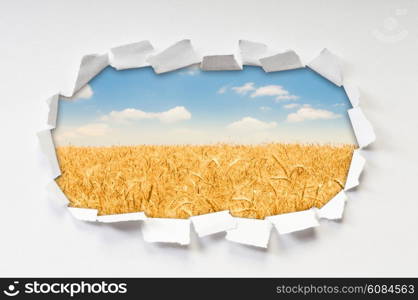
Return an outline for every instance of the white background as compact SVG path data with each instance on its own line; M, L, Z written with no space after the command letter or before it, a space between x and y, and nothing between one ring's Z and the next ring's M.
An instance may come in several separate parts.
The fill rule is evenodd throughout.
M0 276L418 276L418 161L417 150L418 70L417 65L418 1L359 1L345 0L323 1L279 0L265 1L192 1L107 1L99 0L43 1L1 0L0 5L0 86L1 90L0 111L1 144L0 149ZM375 127L378 141L364 153L368 160L359 189L348 193L350 198L343 222L324 222L314 235L304 233L280 237L274 232L268 252L228 242L220 235L199 240L195 235L189 248L144 243L139 224L103 225L83 223L72 218L62 204L46 197L44 190L47 176L40 163L35 135L45 120L44 100L52 94L71 85L83 54L107 51L110 47L149 38L157 48L162 49L183 38L191 38L197 49L213 54L236 51L238 38L263 42L278 50L293 48L307 61L326 46L344 59L346 80L359 84L362 92L362 108ZM393 34L395 41L387 42L388 32Z

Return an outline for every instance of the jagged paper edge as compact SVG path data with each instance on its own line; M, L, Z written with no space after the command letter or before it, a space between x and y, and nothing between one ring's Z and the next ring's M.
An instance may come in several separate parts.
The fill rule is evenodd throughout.
M235 229L237 225L236 219L232 216L228 210L224 210L226 211L222 211L211 213L205 214L197 216L193 216L189 218L193 225L195 230L199 237L202 237L221 232L229 230Z
M71 93L61 92L60 94L66 98L70 98L74 95L106 67L109 66L109 53L102 54L90 54L83 56L80 65L74 85Z
M190 244L190 229L191 221L188 219L162 218L148 218L143 221L142 230L143 237L146 242L155 243L153 242L172 243L176 243L182 245L186 245Z
M241 218L235 217L236 224L237 224L235 229L227 230L225 238L230 241L246 245L258 247L263 248L267 248L270 239L272 224L270 221L257 219Z
M316 209L312 208L307 210L289 213L281 214L273 216L266 217L266 220L270 221L275 227L279 234L286 234L311 228L319 226L318 217L317 219Z
M150 66L150 65L147 61L147 59L155 50L151 43L146 40L140 42L128 44L116 47L110 49L109 54L109 61L111 66L117 70L121 70L135 68L140 68Z
M342 64L339 58L334 54L330 51L328 49L324 48L316 57L307 64L308 67L338 86L342 86L343 82L343 73Z
M241 63L240 58L233 54L229 54L231 55L216 55L204 56L202 62L200 66L201 69L205 71L215 71L236 70L242 70L243 68L242 61Z
M178 42L159 53L148 57L147 61L152 67L157 74L165 73L196 64L201 62L201 58L194 49L189 39L185 39Z
M142 233L146 242L176 243L187 246L190 242L190 225L192 224L199 237L226 231L226 240L234 242L258 247L267 248L272 227L275 227L279 234L286 234L319 226L319 219L337 220L342 218L347 197L345 192L359 184L359 178L366 162L360 153L361 149L372 143L375 139L373 128L359 107L359 93L357 88L344 84L345 91L353 107L348 112L357 140L361 140L358 149L354 151L347 178L345 188L320 209L314 208L297 212L266 217L264 220L233 217L227 210L183 219L149 218L142 212L100 216L96 209L68 207L69 212L76 218L84 221L109 223L131 221L143 221ZM137 68L151 66L157 74L168 72L200 63L203 70L241 70L243 65L253 65L262 67L267 73L305 67L296 52L291 50L271 55L266 45L254 42L241 40L239 44L240 54L205 56L202 61L189 40L182 40L157 54L152 56L154 49L147 40L110 49L109 53L88 55L83 57L72 94L64 97L71 97L110 64L115 69ZM48 129L37 133L41 149L49 162L53 179L47 188L49 193L67 205L69 201L54 180L61 174L50 130L55 128L60 95L56 94L46 100L49 108L47 123ZM316 72L338 86L343 85L342 67L337 57L325 48L308 66Z

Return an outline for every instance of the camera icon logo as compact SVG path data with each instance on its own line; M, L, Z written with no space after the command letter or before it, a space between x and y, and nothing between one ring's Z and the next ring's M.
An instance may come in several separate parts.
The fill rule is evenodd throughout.
M19 284L19 281L14 281L13 284L10 284L7 289L3 291L5 295L12 297L17 295L21 292L15 287Z

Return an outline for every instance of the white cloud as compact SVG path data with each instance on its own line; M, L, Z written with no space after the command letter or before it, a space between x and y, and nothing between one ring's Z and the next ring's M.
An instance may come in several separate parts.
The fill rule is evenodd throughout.
M285 95L289 94L289 92L279 85L265 85L267 86L262 86L256 89L251 95L252 98L256 97L265 96L278 96Z
M291 104L287 104L283 106L285 109L290 109L295 108L300 106L299 104L295 103L289 103Z
M174 122L185 120L187 120L191 118L191 114L185 107L181 106L176 107L164 112L154 114L156 118L163 122L169 123Z
M76 93L71 97L67 99L71 100L88 99L92 97L94 93L90 85L88 84L85 85L85 86L80 89L77 93Z
M228 87L229 86L224 86L220 88L217 92L219 94L223 94L227 91Z
M248 82L241 86L232 87L231 89L237 93L245 96L248 92L253 91L250 95L251 98L266 96L274 96L276 101L289 100L295 100L299 99L299 96L293 95L289 93L286 89L279 85L268 85L259 87L255 87L254 82ZM226 86L218 90L218 93L222 93L226 92Z
M265 112L266 111L270 111L271 109L271 107L267 106L260 106L259 108L260 110Z
M163 112L146 112L141 110L130 108L125 109L121 111L113 111L108 114L101 117L101 121L120 121L118 122L134 121L146 119L157 119L165 123L170 123L185 120L191 119L191 114L184 106L178 106Z
M339 102L341 103L336 103L332 106L336 107L340 107L345 106L345 103L343 102Z
M287 94L289 95L280 95L276 97L277 102L278 101L283 100L295 100L299 99L299 96L293 95Z
M254 83L252 82L248 82L241 86L232 87L231 89L237 93L240 94L244 95L248 93L250 91L255 90Z
M331 119L341 118L341 115L335 113L331 111L320 109L315 109L311 107L308 105L304 105L304 107L300 108L297 112L289 114L287 117L287 121L290 122L301 122L305 120Z
M227 128L231 129L242 130L262 130L274 128L278 125L277 124L276 122L264 122L251 117L245 117L240 120L232 123L227 126Z
M277 101L286 100L297 100L299 97L295 95L290 94L289 91L288 91L281 86L279 85L265 85L267 86L262 86L255 89L255 91L249 96L252 98L266 96L276 96L275 100Z

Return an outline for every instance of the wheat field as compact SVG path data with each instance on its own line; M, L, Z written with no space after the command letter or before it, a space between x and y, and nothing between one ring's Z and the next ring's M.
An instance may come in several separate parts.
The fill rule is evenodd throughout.
M345 183L354 147L353 145L342 145L338 146L309 144L280 144L274 143L250 146L224 144L200 146L189 145L161 146L144 145L136 146L87 147L64 146L57 147L57 154L63 174L56 181L70 201L70 206L84 208L97 208L100 215L114 214L143 211L150 217L171 218L187 218L191 216L229 209L232 215L239 217L262 219L266 216L298 211L316 207L320 208L342 189Z

